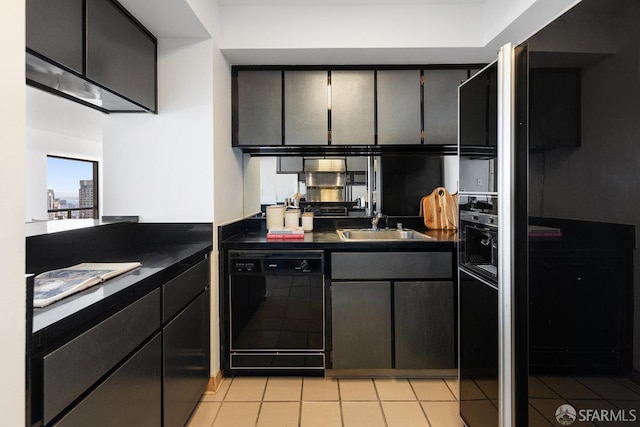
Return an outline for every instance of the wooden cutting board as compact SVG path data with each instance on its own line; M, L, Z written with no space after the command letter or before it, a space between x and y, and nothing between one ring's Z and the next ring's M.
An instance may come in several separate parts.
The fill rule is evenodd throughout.
M421 215L424 216L424 222L426 227L430 229L457 229L458 220L457 207L458 203L457 194L452 195L443 187L437 187L432 193L422 198L420 208Z

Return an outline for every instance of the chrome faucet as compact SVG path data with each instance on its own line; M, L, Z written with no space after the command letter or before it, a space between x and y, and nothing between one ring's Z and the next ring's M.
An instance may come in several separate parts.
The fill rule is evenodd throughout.
M373 215L371 222L372 228L373 230L377 230L379 221L383 216L384 215L380 212L377 213Z

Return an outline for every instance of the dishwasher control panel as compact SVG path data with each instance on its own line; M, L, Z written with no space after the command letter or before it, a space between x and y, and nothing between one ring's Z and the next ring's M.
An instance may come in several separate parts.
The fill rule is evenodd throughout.
M294 274L323 274L323 251L317 251L275 252L251 251L240 251L238 252L230 252L229 257L229 271L231 275L240 274Z

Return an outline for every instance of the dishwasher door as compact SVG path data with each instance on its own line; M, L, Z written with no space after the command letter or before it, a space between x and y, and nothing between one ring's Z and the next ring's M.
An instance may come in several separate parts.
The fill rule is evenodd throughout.
M295 369L324 369L324 294L323 253L316 251L282 252L244 252L230 253L229 297L229 350L230 369L250 370Z

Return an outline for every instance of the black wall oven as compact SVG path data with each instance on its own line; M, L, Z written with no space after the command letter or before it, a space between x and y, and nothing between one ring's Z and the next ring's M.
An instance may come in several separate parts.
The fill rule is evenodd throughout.
M322 251L229 251L228 262L229 273L225 291L226 311L224 368L227 374L270 372L279 371L297 371L321 374L324 368L325 341L324 336L324 267Z
M461 234L460 245L460 257L459 261L460 265L474 272L492 283L497 283L498 247L498 222L497 215L472 211L460 211L460 230Z

